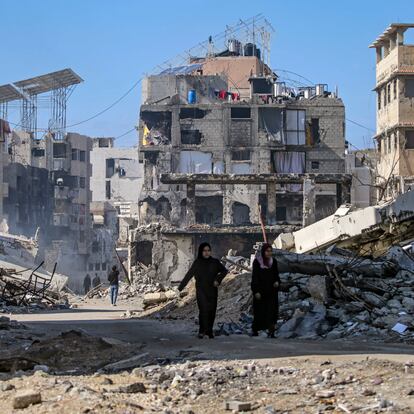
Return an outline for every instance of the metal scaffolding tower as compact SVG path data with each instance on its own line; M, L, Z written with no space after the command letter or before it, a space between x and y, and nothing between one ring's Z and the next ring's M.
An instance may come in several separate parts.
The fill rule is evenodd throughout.
M66 132L66 113L67 101L77 84L83 81L72 69L65 69L60 71L55 72L16 82L14 84L24 97L21 101L21 127L26 131L36 134L37 130L37 103L39 95L50 93L50 117L48 125L48 132L52 133L56 139L63 139Z

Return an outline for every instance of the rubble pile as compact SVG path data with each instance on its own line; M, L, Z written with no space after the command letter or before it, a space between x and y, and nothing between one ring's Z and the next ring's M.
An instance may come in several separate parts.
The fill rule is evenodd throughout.
M351 360L306 359L279 359L269 362L251 360L243 361L222 360L218 361L192 361L163 365L158 363L115 373L97 372L91 375L52 375L39 367L35 370L4 378L0 386L3 410L9 412L35 404L26 410L32 412L71 412L75 413L97 412L130 413L134 412L183 413L254 412L270 414L284 412L300 413L328 412L348 413L355 412L386 412L413 413L413 367L410 361L395 362L373 358L355 358Z
M386 254L374 260L364 257L360 257L348 251L334 247L323 253L307 255L275 250L274 253L279 265L281 284L279 295L279 306L278 337L282 338L333 339L348 337L369 336L392 340L414 341L414 257L402 248L395 245ZM252 299L250 287L251 273L247 272L246 259L223 258L230 270L220 287L217 315L218 329L215 334L249 334L252 320L251 309ZM173 300L155 314L160 317L178 319L198 319L194 285L190 285L187 298Z
M68 308L69 306L67 295L63 291L63 283L57 284L54 279L55 274L50 275L40 274L37 271L43 263L33 270L29 269L19 270L12 268L8 268L0 267L0 312L5 313L19 313L45 309Z
M114 363L122 358L133 355L141 346L140 344L131 344L115 339L90 335L80 329L66 331L54 336L49 336L37 333L16 322L11 321L4 317L0 317L0 346L4 347L0 357L0 373L12 374L18 371L23 372L40 370L51 373L60 373L64 372L79 373L92 372L110 363ZM3 324L8 324L7 335L3 333Z
M132 266L131 269L132 279L130 284L124 283L120 284L119 292L119 296L121 299L125 299L142 295L149 294L147 293L164 292L166 288L160 283L156 281L156 271L153 266L147 266L141 263L137 262L136 266Z

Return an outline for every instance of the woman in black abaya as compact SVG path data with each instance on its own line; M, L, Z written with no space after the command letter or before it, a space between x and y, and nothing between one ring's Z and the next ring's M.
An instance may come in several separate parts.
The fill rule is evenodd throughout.
M260 330L268 330L268 336L273 338L278 317L278 292L280 281L277 263L272 256L272 247L268 244L264 244L254 260L253 265L251 288L253 293L253 310L254 318L252 326L253 336L257 336Z
M227 270L219 260L211 256L211 246L207 243L203 243L199 246L197 259L193 263L191 267L181 282L178 288L180 292L184 289L193 276L196 281L196 295L199 312L199 338L203 338L206 335L213 339L213 327L216 313L218 293L218 287L228 272Z

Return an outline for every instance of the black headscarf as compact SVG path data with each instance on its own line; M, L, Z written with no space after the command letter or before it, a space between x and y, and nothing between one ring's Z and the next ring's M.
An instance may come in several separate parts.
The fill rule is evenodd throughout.
M205 247L209 247L211 251L211 247L209 243L205 242L204 242L199 245L197 258L200 259L204 259L203 255L203 251Z
M268 259L265 257L265 253L267 249L272 248L272 246L268 243L264 243L262 246L260 253L257 257L258 260L261 268L269 268L272 266L273 262L273 258Z

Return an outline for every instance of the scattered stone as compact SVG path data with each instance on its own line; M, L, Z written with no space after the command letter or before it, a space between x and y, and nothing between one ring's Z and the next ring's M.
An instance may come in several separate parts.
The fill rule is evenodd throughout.
M12 384L8 383L3 383L1 384L0 385L0 391L4 392L14 390L15 388L16 387Z
M235 401L229 401L225 403L225 410L239 412L250 411L252 408L251 403L245 402L237 401L233 400Z
M120 386L117 391L117 392L122 393L144 393L146 392L146 388L144 384L141 382L137 382L124 386Z
M13 408L18 409L23 409L35 404L40 404L42 401L40 392L39 392L29 389L30 390L25 390L20 392L16 394L13 400Z
M335 396L335 392L332 390L321 390L317 392L316 393L316 397L321 398L330 398L334 396Z
M40 372L48 373L49 371L49 367L46 365L36 365L33 367L33 371L42 371Z

